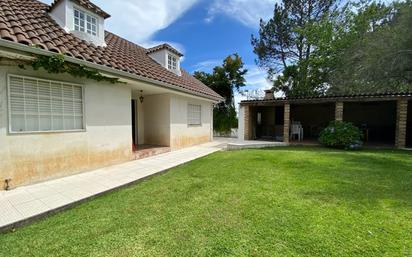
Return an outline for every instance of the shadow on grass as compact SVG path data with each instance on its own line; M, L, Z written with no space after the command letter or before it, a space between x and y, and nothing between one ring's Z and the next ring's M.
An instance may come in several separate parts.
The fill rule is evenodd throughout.
M393 153L408 156L412 158L412 152L411 150L407 150L391 148L381 148L377 149L373 148L364 148L357 150L348 150L335 148L331 148L320 146L297 146L291 145L293 146L280 146L260 148L259 150L276 151L295 151L302 152L313 151L325 153L350 153L354 154L369 153ZM243 149L246 150L251 150L249 149Z
M385 155L386 150L367 150L369 151L353 152L337 155L330 151L329 154L324 151L330 161L329 165L325 162L319 163L309 161L308 165L312 165L311 170L305 169L304 172L310 173L304 177L308 179L307 183L311 184L311 180L320 180L324 182L318 187L305 187L302 193L302 197L307 198L322 202L327 201L341 201L354 207L367 208L379 207L384 202L395 208L412 208L412 161L410 152L396 150L394 155ZM298 172L291 172L298 179L303 175ZM302 167L302 165L297 164L296 167ZM296 149L301 152L304 149Z

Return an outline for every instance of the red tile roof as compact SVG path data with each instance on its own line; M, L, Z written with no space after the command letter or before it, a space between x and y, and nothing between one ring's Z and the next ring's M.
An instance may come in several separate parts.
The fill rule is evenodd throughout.
M219 95L185 71L183 69L181 77L163 67L148 56L147 49L137 45L112 33L106 31L105 38L107 46L103 47L97 46L82 40L67 32L56 23L48 14L49 6L35 0L0 0L0 38L6 40L29 46L36 46L49 51L62 54L96 64L101 65L160 82L166 86L175 87L179 87L184 91L188 91L198 95L213 99L222 99Z
M105 19L110 17L110 15L97 6L91 2L87 0L71 0L80 6L96 14L105 18ZM51 5L49 9L49 11L51 11L61 0L55 0Z
M364 93L342 94L333 94L314 96L280 97L272 99L262 99L242 100L241 103L242 105L261 103L269 103L300 102L314 102L312 103L321 102L329 102L351 100L370 100L377 101L380 99L396 99L401 98L412 99L412 92L405 91L403 92L386 92Z

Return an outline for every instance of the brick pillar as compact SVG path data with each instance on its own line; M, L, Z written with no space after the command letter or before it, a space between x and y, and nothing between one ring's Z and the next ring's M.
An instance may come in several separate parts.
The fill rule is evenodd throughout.
M336 102L335 105L335 121L343 121L343 115L344 103L342 102Z
M406 145L406 135L407 119L408 101L404 99L397 101L397 110L396 127L396 131L395 146L398 148L404 148Z
M284 121L283 138L283 142L285 143L289 143L289 139L290 123L290 103L289 105L288 103L284 105Z
M250 107L247 105L246 105L242 108L244 108L244 139L246 140L250 140L251 136L251 128L250 124L251 120L250 113Z

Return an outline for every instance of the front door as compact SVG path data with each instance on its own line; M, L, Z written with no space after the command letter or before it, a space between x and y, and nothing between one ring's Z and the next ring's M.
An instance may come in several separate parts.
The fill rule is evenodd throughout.
M137 101L133 99L132 99L131 103L132 125L132 135L133 149L137 149L138 139L137 134L138 136L137 129Z

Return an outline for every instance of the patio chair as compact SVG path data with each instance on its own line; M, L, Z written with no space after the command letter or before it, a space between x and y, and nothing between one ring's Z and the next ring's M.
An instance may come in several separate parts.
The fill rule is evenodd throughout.
M297 137L299 142L303 140L303 128L300 122L295 122L291 124L291 129L290 138L293 139L296 135Z

